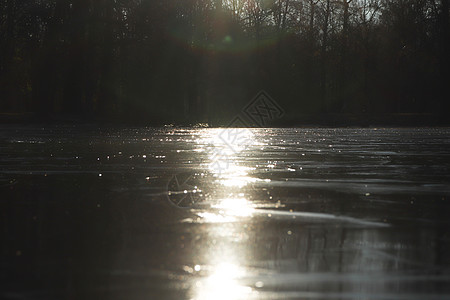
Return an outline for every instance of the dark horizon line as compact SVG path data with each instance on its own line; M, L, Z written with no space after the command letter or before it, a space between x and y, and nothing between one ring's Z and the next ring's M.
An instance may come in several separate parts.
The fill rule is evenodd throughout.
M322 113L300 114L294 117L280 119L269 121L263 127L249 123L242 127L253 128L274 128L319 127L431 127L446 127L450 126L450 118L438 113L372 113ZM83 114L41 114L33 112L17 113L0 113L0 125L13 124L25 124L29 125L48 124L72 124L76 125L91 124L105 125L142 126L159 127L163 126L184 127L202 127L219 128L228 127L226 121L212 120L189 120L188 118L181 120L158 120L153 118L135 117L130 117L122 115L108 116L90 116Z

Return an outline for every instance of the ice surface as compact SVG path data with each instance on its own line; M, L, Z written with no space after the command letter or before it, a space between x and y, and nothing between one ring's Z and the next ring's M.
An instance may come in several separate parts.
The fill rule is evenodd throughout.
M223 129L199 128L100 128L93 126L5 126L0 128L0 180L2 223L1 289L0 298L49 299L341 299L450 299L450 128L362 128L332 129L326 128L252 129L241 148L222 139Z

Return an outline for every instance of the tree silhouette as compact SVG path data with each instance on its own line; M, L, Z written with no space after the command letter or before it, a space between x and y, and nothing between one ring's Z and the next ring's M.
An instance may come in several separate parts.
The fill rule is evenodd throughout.
M176 1L127 0L115 1L72 0L24 1L2 0L0 8L0 74L1 112L35 112L45 117L68 114L89 118L102 118L153 123L206 121L218 124L230 119L261 89L267 90L287 111L286 122L301 122L301 117L327 114L353 114L363 120L369 115L384 115L394 113L429 113L440 116L441 123L445 121L449 105L448 97L450 33L448 0L198 0Z

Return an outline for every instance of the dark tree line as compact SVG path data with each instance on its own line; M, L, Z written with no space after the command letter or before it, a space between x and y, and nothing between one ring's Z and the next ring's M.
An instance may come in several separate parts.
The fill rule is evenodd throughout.
M0 92L2 112L33 111L43 115L68 114L105 118L146 119L156 122L189 121L218 121L226 119L240 109L261 89L267 90L286 111L288 119L304 114L343 113L368 114L399 113L428 113L444 116L449 111L449 55L450 51L449 0L75 0L0 0Z

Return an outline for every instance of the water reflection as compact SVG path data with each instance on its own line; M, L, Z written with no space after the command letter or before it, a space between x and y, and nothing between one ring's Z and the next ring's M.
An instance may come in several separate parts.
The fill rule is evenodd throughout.
M359 298L374 294L392 281L400 287L402 281L406 281L406 286L421 279L416 277L408 278L396 273L393 278L384 277L387 269L396 270L400 260L395 257L395 249L391 249L394 242L375 228L389 228L388 224L347 216L337 213L323 213L323 209L311 208L314 202L309 195L305 195L310 207L297 205L290 210L279 203L271 207L271 201L254 202L257 197L266 194L266 199L272 200L271 192L275 189L279 194L283 194L283 187L288 187L288 179L282 178L280 188L271 183L271 179L261 179L261 164L268 173L275 170L285 175L292 172L302 171L301 162L297 157L293 158L296 164L288 164L282 161L261 163L253 165L249 156L259 156L262 151L254 135L248 135L245 146L239 148L218 136L220 130L205 130L198 142L208 149L206 163L215 183L216 191L208 210L197 211L202 228L209 241L204 244L198 263L203 266L190 291L193 299L247 299L320 298L329 292L338 298L341 294L353 298ZM334 208L337 212L341 210L348 214L348 208ZM300 203L301 195L296 194L295 203ZM386 247L380 253L376 252L378 247ZM373 242L367 237L376 237ZM389 287L383 290L390 293ZM379 293L375 298L384 296ZM234 133L230 132L225 135L230 136ZM280 206L283 210L274 209ZM426 264L425 268L434 264Z
M250 202L244 198L229 198L221 200L218 204L212 206L216 208L222 209L224 210L226 214L237 216L246 217L252 216L251 215L254 209L253 208Z
M219 129L214 129L204 130L197 141L206 151L208 155L206 163L210 172L219 178L223 175L228 178L231 179L244 176L248 168L238 164L242 161L241 156L244 152L251 152L254 147L258 144L251 129L243 128L221 128Z
M248 167L232 165L230 164L227 169L224 170L219 176L219 181L223 186L241 188L245 186L250 183L257 182L256 178L253 178L247 175L252 168Z
M209 170L214 176L217 183L230 195L240 195L240 197L227 197L215 199L209 211L197 212L205 223L219 223L219 227L209 227L209 239L214 241L213 245L205 250L204 257L208 258L206 271L207 275L196 281L193 293L196 300L222 299L227 300L248 299L257 292L250 286L241 283L241 279L248 275L244 263L248 250L235 245L242 245L244 237L245 225L252 216L254 209L253 204L242 195L241 190L248 184L257 181L248 174L253 168L249 166L240 165L242 152L251 151L251 147L257 144L252 131L244 128L210 129L204 132L201 143L208 147L208 160L206 164Z
M245 275L245 269L232 262L226 261L214 266L211 274L204 279L197 281L195 285L194 300L209 300L213 299L222 300L228 300L249 299L252 293L256 293L251 287L240 284L239 279Z
M206 223L215 223L236 222L240 220L237 218L251 217L254 211L253 205L249 201L244 198L225 198L227 199L218 200L217 204L211 205L212 211L201 211L196 214L201 217L201 222Z
M249 248L245 247L248 237L245 232L245 223L242 218L250 217L253 209L250 204L246 199L224 199L213 207L219 210L217 213L207 212L201 215L206 222L213 223L218 222L217 226L210 226L203 228L208 232L203 232L208 236L209 242L205 245L199 259L203 261L203 266L198 268L200 276L196 279L191 292L194 299L199 300L222 299L226 300L248 299L253 295L258 295L249 284L242 280L249 276L249 271L246 265L249 255Z
M419 130L323 129L258 129L242 151L229 151L232 162L225 169L219 170L210 167L219 149L228 147L216 129L170 129L134 129L107 136L70 128L48 136L47 130L30 130L29 136L18 137L15 129L1 132L7 138L0 141L3 151L0 193L0 209L3 213L2 254L0 276L4 282L0 298L55 299L361 299L450 299L449 171L449 130ZM174 205L167 203L167 187L175 192L169 196ZM42 139L46 144L33 142ZM264 148L257 142L264 141Z

